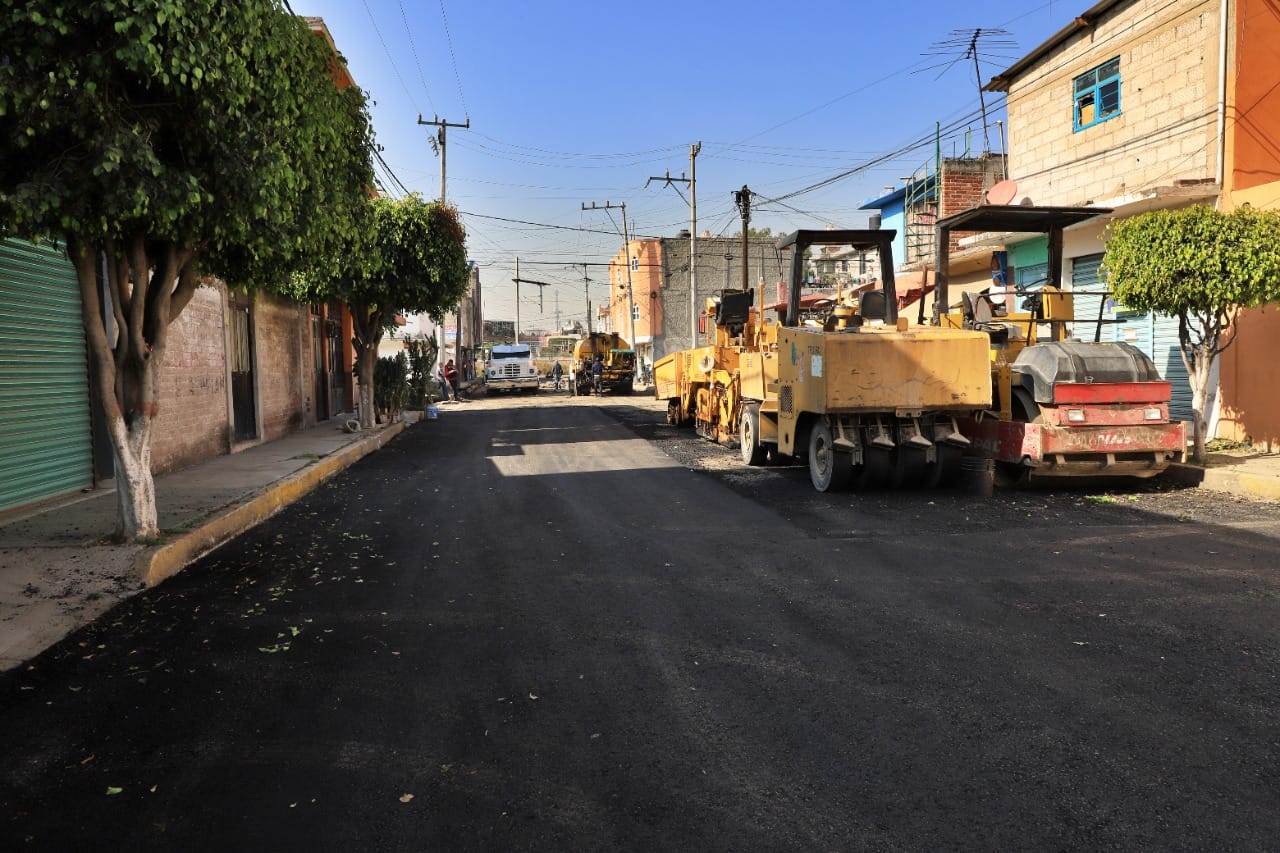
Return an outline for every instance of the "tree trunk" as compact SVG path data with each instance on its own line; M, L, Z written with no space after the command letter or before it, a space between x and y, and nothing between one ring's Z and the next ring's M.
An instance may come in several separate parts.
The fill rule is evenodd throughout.
M123 246L110 239L101 245L90 243L68 245L68 253L76 270L82 304L82 319L105 424L112 446L117 488L117 538L127 542L154 539L160 535L154 480L151 469L151 443L158 406L159 378L170 322L188 303L198 283L191 265L196 253L170 244L156 244L149 253L146 239L137 236ZM110 327L105 319L102 290L110 294Z
M158 538L160 534L154 479L150 464L150 447L153 419L149 417L136 419L132 427L126 426L123 417L115 417L108 424L116 470L117 512L117 537L128 542Z
M360 389L359 393L360 407L359 417L362 428L371 430L376 424L376 414L373 382L379 342L382 336L382 322L383 312L379 309L358 304L349 304L353 322L353 345L356 357L356 366Z
M376 416L373 381L376 356L376 346L357 347L357 363L360 388L360 420L362 428L371 429L375 426Z
M1189 376L1192 387L1193 431L1192 457L1194 461L1203 463L1207 457L1206 449L1207 443L1207 419L1206 404L1214 359L1217 354L1215 347L1201 346Z

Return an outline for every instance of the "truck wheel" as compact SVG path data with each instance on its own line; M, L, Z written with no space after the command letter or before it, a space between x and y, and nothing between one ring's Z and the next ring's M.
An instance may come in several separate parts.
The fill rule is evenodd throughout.
M852 473L852 454L837 449L834 444L830 427L825 420L819 420L813 426L810 432L808 459L811 481L816 490L821 492L838 491L847 487Z
M767 453L766 448L759 443L759 408L757 404L744 407L739 424L740 453L743 462L750 466L759 466L765 464Z
M864 444L863 463L856 471L855 487L858 491L883 489L889 486L892 480L894 463L891 450L870 446L869 440Z
M681 425L681 414L679 400L670 400L668 404L666 421L668 425Z

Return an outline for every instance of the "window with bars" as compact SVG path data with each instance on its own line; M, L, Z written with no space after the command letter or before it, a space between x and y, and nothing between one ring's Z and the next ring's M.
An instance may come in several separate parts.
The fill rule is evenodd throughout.
M1074 78L1073 85L1074 108L1073 113L1073 130L1079 131L1118 116L1121 110L1121 88L1120 59L1116 57Z

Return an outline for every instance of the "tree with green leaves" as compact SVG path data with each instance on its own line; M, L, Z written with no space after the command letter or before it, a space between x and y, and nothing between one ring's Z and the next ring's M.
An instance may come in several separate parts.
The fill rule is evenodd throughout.
M1205 409L1212 367L1217 357L1235 341L1237 312L1280 300L1280 214L1243 208L1225 214L1204 205L1174 210L1157 210L1113 222L1109 230L1103 266L1110 287L1119 302L1131 309L1157 312L1178 317L1180 350L1192 386L1194 417L1193 429L1194 457L1203 460L1205 452L1207 415Z
M207 275L217 275L240 289L277 285L305 255L350 238L371 183L372 132L360 90L335 86L335 57L328 44L273 0L96 0L0 0L0 228L9 235L62 241L77 272L92 370L114 452L119 499L118 536L131 541L159 535L150 457L152 430L169 329Z
M396 200L381 197L368 199L364 230L355 235L352 243L333 255L316 258L315 265L295 296L313 299L337 297L348 305L353 319L353 337L360 388L360 421L368 429L374 425L373 381L378 345L384 333L393 325L398 314L428 314L437 320L457 305L468 289L470 278L465 245L465 232L455 207L439 202L425 202L415 194Z

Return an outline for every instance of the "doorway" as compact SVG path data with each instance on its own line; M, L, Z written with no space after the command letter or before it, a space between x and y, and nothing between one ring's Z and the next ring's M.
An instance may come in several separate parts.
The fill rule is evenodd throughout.
M257 437L253 358L253 333L251 304L247 297L232 295L230 305L230 361L234 440L238 442L251 440Z

